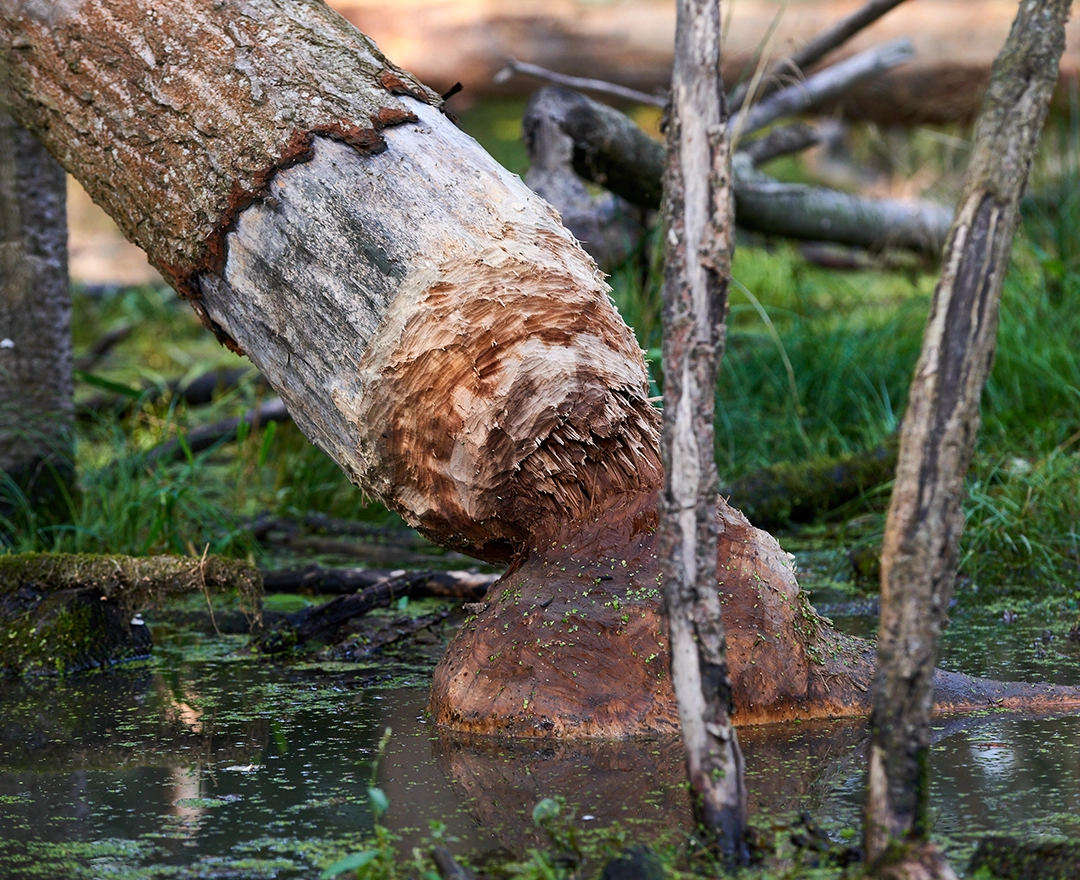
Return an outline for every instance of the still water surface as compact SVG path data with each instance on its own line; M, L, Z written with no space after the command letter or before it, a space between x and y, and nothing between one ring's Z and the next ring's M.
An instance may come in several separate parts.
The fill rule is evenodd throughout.
M562 794L586 827L621 822L643 839L685 831L688 822L679 743L547 744L455 740L439 734L424 720L428 666L383 661L375 665L280 665L252 659L240 638L210 639L183 632L157 632L159 646L152 661L62 680L0 681L0 878L61 877L308 878L362 845L373 824L366 793L380 738L387 727L394 730L377 776L391 803L385 822L403 837L405 851L423 840L432 819L446 823L456 853L474 858L522 851L539 843L528 817L538 799ZM932 769L936 831L960 866L979 837L989 832L1032 836L1080 836L1080 715L1036 718L992 713L936 722ZM859 827L866 732L861 721L742 729L754 815L767 822L807 808L832 832ZM977 674L1080 683L1078 646L1046 632L1063 632L1061 619L1035 616L1006 628L987 614L955 612L942 664ZM835 617L849 629L865 626L865 617L838 606Z

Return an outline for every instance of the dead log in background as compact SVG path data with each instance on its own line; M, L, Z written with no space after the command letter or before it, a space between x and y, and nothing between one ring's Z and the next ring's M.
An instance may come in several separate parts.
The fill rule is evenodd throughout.
M148 654L151 646L149 633L136 612L158 606L170 596L203 591L209 604L211 592L236 591L252 625L258 625L263 584L257 570L247 562L210 557L200 558L101 556L85 554L17 554L0 557L0 672L17 675L70 673Z
M737 223L744 228L767 234L811 241L827 241L869 249L904 248L930 255L938 253L952 218L951 208L931 202L867 198L821 187L781 183L756 170L749 155L736 153L733 164ZM557 136L549 134L543 142L536 136L539 131L559 132L570 142L563 150L572 154L572 170L581 177L599 184L632 204L655 210L660 203L664 148L624 114L583 95L550 86L535 93L524 111L523 131L531 154L537 153ZM560 190L549 182L556 176L548 173L539 192L559 207ZM537 156L540 163L552 163L551 157ZM570 173L564 162L563 176Z
M667 0L625 0L615 3L582 3L577 0L516 0L512 3L453 4L420 0L332 0L332 4L401 64L441 91L460 80L470 95L527 94L536 84L521 77L496 89L492 81L509 56L564 73L615 82L650 94L669 87L675 28L674 4ZM902 4L859 33L832 57L843 57L907 35L914 40L915 62L851 91L837 107L846 118L889 124L935 124L970 121L976 116L992 62L1006 35L1017 5L1009 0L937 0ZM828 0L783 4L774 0L738 0L725 38L724 81L732 86L753 76L759 51L776 22L771 57L789 56L864 4L862 0ZM1080 28L1075 17L1069 28L1068 48L1061 70L1062 81L1080 80ZM1067 89L1060 89L1061 107L1067 111Z
M978 433L980 400L995 352L1000 298L1020 214L1019 204L1040 139L1065 42L1064 28L1070 0L1033 0L1022 5L996 65L976 131L976 140L954 224L950 232L901 429L896 478L886 523L881 562L881 616L874 687L865 835L868 862L881 861L882 877L955 877L929 841L929 759L930 717L934 701L933 673L940 635L953 588L963 523L963 485Z
M378 608L388 607L398 599L435 597L480 601L498 577L465 572L389 572L381 574L363 569L328 569L314 565L299 571L279 571L266 574L264 580L268 590L311 591L318 593L339 593L334 599L292 613L260 635L256 642L260 650L270 654L284 652L332 631L350 619Z
M721 487L721 494L763 528L771 531L784 528L792 523L808 523L846 504L856 501L891 481L895 472L897 440L893 434L884 443L874 449L839 458L772 465L747 474Z

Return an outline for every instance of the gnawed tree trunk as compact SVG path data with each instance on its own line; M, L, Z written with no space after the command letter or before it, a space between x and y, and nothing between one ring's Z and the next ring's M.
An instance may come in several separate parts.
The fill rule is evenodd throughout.
M714 446L714 401L718 370L723 351L734 232L734 207L731 183L731 142L727 130L726 102L719 74L721 34L720 3L715 0L679 0L665 179L665 261L663 303L664 410L662 452L665 473L658 532L663 557L665 606L669 631L672 683L676 694L695 817L713 847L737 864L746 862L747 797L743 756L732 723L733 699L720 597L717 587L717 521L715 503L718 485Z
M33 514L48 517L66 512L65 497L74 490L74 419L70 299L67 268L66 180L63 170L32 135L0 110L0 475L6 474L17 491L0 485L0 517L9 517L23 506L22 495Z
M611 736L677 729L659 601L656 497L662 481L658 412L650 405L644 360L596 268L546 205L439 112L435 96L386 61L366 38L315 0L81 0L48 6L27 0L0 6L0 80L12 84L11 110L111 213L226 343L250 355L301 426L357 483L437 542L490 561L512 563L486 610L460 631L434 676L432 709L437 722L479 732ZM865 713L871 667L868 646L835 633L809 608L780 546L721 501L718 550L735 706L741 723ZM1077 699L1059 689L1045 699Z
M951 870L925 846L929 831L928 798L929 721L933 702L933 673L941 627L953 588L962 523L961 498L979 424L979 401L994 355L999 301L1019 214L1019 203L1037 146L1057 74L1070 4L1067 0L1036 0L1022 4L1008 40L998 58L976 133L976 142L956 218L949 237L902 428L895 485L886 524L882 557L882 599L874 693L865 838L868 859L892 858L888 845L895 841L915 842L918 858L902 857L890 876L952 876Z

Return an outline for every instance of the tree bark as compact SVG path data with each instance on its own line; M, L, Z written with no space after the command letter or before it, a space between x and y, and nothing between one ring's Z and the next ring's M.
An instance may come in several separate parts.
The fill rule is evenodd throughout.
M746 861L747 797L742 753L731 720L733 700L717 577L717 523L715 502L718 486L714 447L714 397L723 346L734 233L734 208L731 185L731 142L726 129L726 102L719 74L721 24L720 3L715 0L679 0L665 179L665 261L663 303L664 422L661 447L665 473L658 528L663 563L665 607L669 629L672 683L675 691L696 820L716 849L738 864Z
M934 665L942 622L952 591L963 519L960 502L979 424L979 400L993 359L1000 295L1019 214L1018 208L1056 79L1070 4L1067 0L1039 0L1023 4L996 64L977 128L975 146L957 216L949 236L902 427L896 480L886 525L882 557L882 602L874 692L866 825L867 858L879 859L893 840L925 841L929 833L927 759Z
M6 473L37 514L60 514L66 511L65 496L74 490L74 420L70 300L67 269L66 179L63 170L31 134L0 111L0 472ZM0 516L11 516L20 505L6 489L0 492Z

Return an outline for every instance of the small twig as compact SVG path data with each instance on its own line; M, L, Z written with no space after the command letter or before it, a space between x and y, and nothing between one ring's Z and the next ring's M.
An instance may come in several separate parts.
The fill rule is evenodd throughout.
M796 122L789 125L778 127L769 132L767 136L741 145L740 150L748 155L755 166L760 166L777 157L801 151L820 142L821 134L818 129L801 122Z
M911 39L901 39L859 53L808 78L805 82L793 84L746 110L740 112L729 120L729 131L747 134L760 129L785 116L795 115L839 97L855 84L908 61L915 55Z
M107 332L93 343L85 354L76 359L74 363L75 368L86 371L90 371L118 344L129 338L135 327L130 324L122 324Z
M289 421L291 418L281 398L272 398L261 405L248 410L244 415L201 426L190 431L185 438L187 447L193 454L206 450L218 443L230 440L236 436L237 430L242 422L249 426L264 425L272 421L277 422ZM185 456L184 445L176 438L165 442L150 450L145 456L148 463L179 458Z
M768 69L762 95L766 95L776 90L784 77L794 74L800 77L804 71L903 1L899 0L871 0L862 7L810 40L802 49L778 61ZM747 84L742 84L735 89L729 98L729 108L732 113L740 109L745 101L748 89Z
M494 82L499 85L520 74L532 76L542 80L574 89L608 94L636 102L662 108L666 105L667 97L652 95L630 88L600 80L564 75L531 63L519 61L512 57L506 57L506 66L495 75Z
M217 624L205 575L207 558L209 547L208 542L205 546L198 568L202 591L208 607L210 619L216 634L219 638L222 634Z

